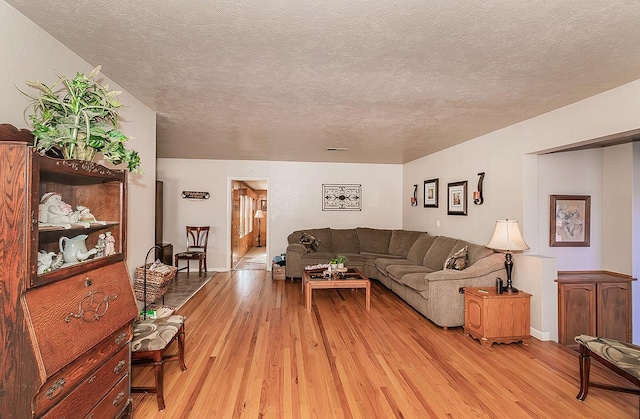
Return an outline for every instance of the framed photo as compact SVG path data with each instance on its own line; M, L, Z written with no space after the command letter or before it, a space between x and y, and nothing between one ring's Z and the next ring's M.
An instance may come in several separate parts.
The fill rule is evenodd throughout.
M266 211L267 209L267 201L268 200L264 199L260 201L260 208L262 211Z
M429 207L436 208L438 207L438 179L433 179L429 180L424 180L424 207L427 208Z
M550 247L590 247L590 214L591 198L587 195L550 195Z
M463 181L459 182L448 183L448 200L447 211L448 215L467 215L467 181Z

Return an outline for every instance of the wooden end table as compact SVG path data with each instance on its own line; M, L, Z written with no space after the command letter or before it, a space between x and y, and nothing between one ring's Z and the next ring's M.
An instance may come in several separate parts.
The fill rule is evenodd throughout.
M346 272L341 275L335 274L328 278L322 276L324 269L312 270L304 270L302 277L302 285L304 292L306 310L311 312L312 290L317 289L353 289L364 288L366 291L366 310L370 310L370 280L356 268L348 268Z
M464 321L464 333L479 340L483 346L489 347L494 343L505 343L522 342L526 345L530 343L530 294L521 291L511 294L507 293L497 294L495 287L480 287L476 288L465 288L464 303L465 310Z

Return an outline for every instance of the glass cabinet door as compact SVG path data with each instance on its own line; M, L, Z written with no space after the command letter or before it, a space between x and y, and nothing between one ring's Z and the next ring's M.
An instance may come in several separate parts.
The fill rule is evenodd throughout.
M37 226L34 230L31 249L32 271L32 286L42 285L59 279L123 259L126 253L125 244L126 227L124 223L126 176L125 171L113 170L94 163L74 160L59 160L41 156L33 152L33 192L38 195L32 197L32 223Z

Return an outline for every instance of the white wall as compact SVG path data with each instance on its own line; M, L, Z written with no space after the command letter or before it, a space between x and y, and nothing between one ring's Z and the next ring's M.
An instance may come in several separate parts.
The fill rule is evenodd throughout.
M166 159L162 158L157 160L157 179L164 181L164 241L174 243L174 253L185 249L185 225L208 225L212 227L208 251L208 269L213 270L226 270L230 268L230 179L264 179L269 181L267 212L268 220L267 242L268 260L286 251L286 238L293 230L318 227L349 228L360 226L379 228L401 228L401 190L398 186L402 181L402 165L396 165L238 161ZM322 211L322 184L362 184L362 211ZM212 195L208 200L196 202L183 199L179 196L183 190L208 192Z
M622 167L617 167L613 157L598 157L597 153L576 153L578 160L559 158L573 170L554 168L552 174L546 157L534 156L540 152L559 148L618 133L640 128L640 79L628 84L565 107L522 122L406 164L403 174L403 228L423 228L433 234L453 236L481 244L489 241L496 219L507 218L519 220L524 237L531 249L517 259L514 270L514 285L534 295L536 307L532 307L532 313L541 313L538 323L543 328L555 327L549 317L555 316L556 306L550 303L555 297L555 288L549 287L548 264L535 262L517 264L518 260L533 254L557 259L557 270L613 269L630 275L640 262L634 262L628 251L633 247L631 235L625 235L619 240L610 240L605 229L604 217L605 183L608 189L620 172L623 177L615 189L629 192L633 189L632 178L629 174L629 164L640 165L637 161L630 164L626 158ZM553 193L580 194L584 191L592 195L592 209L595 215L590 248L557 249L548 247L548 194ZM485 203L481 206L469 205L468 217L446 215L446 183L468 179L470 198L477 185L477 172L486 171L484 186ZM409 206L409 200L413 191L412 185L432 178L440 178L440 207L436 209ZM616 219L622 212L621 227L631 231L628 203L626 208L613 214ZM557 330L537 330L537 335L557 336ZM640 312L640 299L634 298L634 313ZM553 179L558 174L569 178L563 180ZM638 342L640 338L636 332L633 339ZM441 227L437 228L437 220L441 220ZM615 149L610 156L618 156ZM574 172L578 167L583 173ZM419 203L423 199L420 192Z
M602 267L607 270L631 274L633 269L632 245L633 241L633 194L634 184L633 179L634 163L633 144L630 143L607 148L603 150L604 157L603 192L603 217L602 222L604 234L602 244L603 260Z
M632 238L632 262L633 260L632 275L635 278L640 278L640 142L634 142L632 149L633 158L632 193L632 226L631 230ZM635 280L632 284L632 297L635 296L633 306L634 306L632 323L633 327L633 335L635 344L640 342L640 308L637 302L640 298L640 282Z
M5 1L0 1L0 47L3 63L0 69L0 122L12 124L19 128L28 128L23 113L29 101L17 88L27 92L30 88L24 84L25 80L37 80L49 84L54 82L58 73L73 76L76 72L89 71L101 63L89 64L10 6ZM155 113L128 93L124 91L120 100L127 106L121 111L122 120L121 129L128 135L135 137L129 145L141 154L143 175L130 175L128 185L129 193L128 209L129 217L127 262L131 271L138 265L142 264L147 249L153 245L154 239L155 157L156 153L155 136ZM103 81L115 90L122 90L117 84L105 77ZM103 71L108 73L108 65L103 65Z
M544 256L557 258L557 269L561 271L574 270L594 270L603 269L604 263L604 227L603 223L604 199L604 164L603 149L595 149L581 151L558 153L538 156L538 226L538 252ZM591 195L590 247L549 247L550 195Z

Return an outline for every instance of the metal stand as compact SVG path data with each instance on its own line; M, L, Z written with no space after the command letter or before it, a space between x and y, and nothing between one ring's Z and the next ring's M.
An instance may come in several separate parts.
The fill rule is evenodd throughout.
M155 249L162 251L162 247L156 245L151 248L148 251L145 258L143 272L143 300L144 304L143 309L143 319L147 320L146 319L147 313L147 304L146 300L147 294L147 264L148 258L151 252Z

